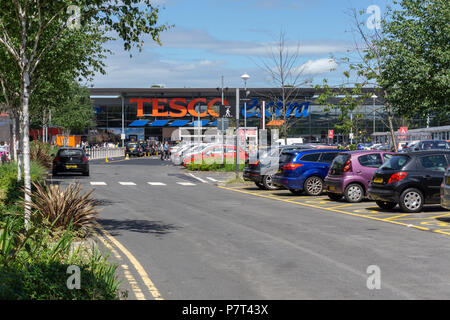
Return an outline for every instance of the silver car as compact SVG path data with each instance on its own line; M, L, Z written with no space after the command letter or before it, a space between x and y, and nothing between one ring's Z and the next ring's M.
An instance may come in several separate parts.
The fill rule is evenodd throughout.
M441 186L441 206L446 209L450 211L450 166L449 166L446 171L443 182Z

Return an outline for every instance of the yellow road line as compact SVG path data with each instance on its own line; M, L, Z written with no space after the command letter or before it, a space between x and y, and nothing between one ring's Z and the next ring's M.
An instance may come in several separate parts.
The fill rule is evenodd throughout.
M440 215L427 218L425 219L437 219L437 218L446 216L450 215L450 213L446 213L448 214L442 214Z
M289 203L299 204L303 206L306 206L318 209L324 209L333 212L340 213L353 216L365 218L378 221L386 222L399 225L415 228L421 230L429 231L430 229L428 228L412 225L407 224L395 221L389 221L384 219L353 213L340 210L336 209L331 209L313 205L311 204L304 203L300 203L293 201L284 199L280 199L273 197L265 195L260 195L253 193L245 191L239 190L218 186L220 188L227 190L244 193L248 194L281 201Z
M160 293L151 280L145 270L136 258L118 241L105 230L103 228L99 223L96 223L97 226L108 239L120 250L121 250L130 261L140 276L142 280L147 287L151 294L155 300L163 300Z
M326 207L324 208L331 209L335 209L348 206L352 206L355 204L353 203L349 203L347 204L343 204L338 206L330 207Z
M402 214L398 215L383 219L386 221L393 219L394 219L410 215L411 214Z
M129 269L128 265L127 265L123 263L120 265L124 272L125 277L135 295L137 300L145 300L145 297L135 278L133 276L129 271L128 269ZM119 253L115 249L107 240L103 238L100 234L96 233L96 238L100 240L113 254L119 261L123 260Z

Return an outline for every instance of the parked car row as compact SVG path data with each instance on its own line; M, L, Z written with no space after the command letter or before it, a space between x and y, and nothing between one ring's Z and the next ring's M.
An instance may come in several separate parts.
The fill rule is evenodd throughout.
M191 163L204 161L207 162L219 162L223 161L227 162L230 158L235 159L236 149L234 144L203 143L184 143L170 149L170 158L173 164L186 166ZM248 153L241 148L239 148L239 158L243 161L248 158Z
M445 209L450 209L450 148L441 149L441 142L435 142L436 149L424 150L429 142L422 141L418 143L419 152L411 150L401 153L397 153L380 150L363 150L351 151L332 149L303 149L299 146L286 146L269 150L261 155L258 161L252 163L248 163L244 169L244 180L253 181L259 188L268 190L281 189L286 189L296 195L306 194L312 196L316 196L325 192L331 200L337 201L343 198L348 202L355 203L367 199L374 200L381 209L392 209L399 205L402 211L410 213L420 212L425 204L441 204ZM278 156L278 166L274 170L273 160Z

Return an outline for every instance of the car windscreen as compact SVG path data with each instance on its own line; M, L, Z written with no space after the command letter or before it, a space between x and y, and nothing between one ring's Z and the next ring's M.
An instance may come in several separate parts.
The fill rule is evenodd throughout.
M410 161L410 157L406 155L394 155L389 159L382 165L380 167L381 170L400 170Z
M129 148L135 148L137 145L137 143L130 143L126 146Z
M64 150L60 150L58 154L61 157L81 157L83 156L83 152L82 150L72 149L62 149Z
M287 153L283 152L280 156L279 162L282 163L288 163L294 161L297 155L294 153Z
M342 173L344 169L346 163L350 157L350 155L348 154L338 154L334 159L330 167L330 173L334 175L338 175Z

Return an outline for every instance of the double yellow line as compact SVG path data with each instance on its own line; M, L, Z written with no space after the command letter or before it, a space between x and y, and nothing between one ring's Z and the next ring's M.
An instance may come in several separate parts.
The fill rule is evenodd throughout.
M105 230L99 223L95 222L95 226L101 233L97 232L96 236L112 253L119 261L123 262L122 258L118 251L114 247L114 246L126 256L136 270L142 281L145 285L149 293L150 293L154 300L164 300L145 270L137 259L118 241ZM129 266L125 263L121 263L121 268L123 269L125 277L130 285L135 295L137 300L147 300L143 292L135 278L130 271Z

